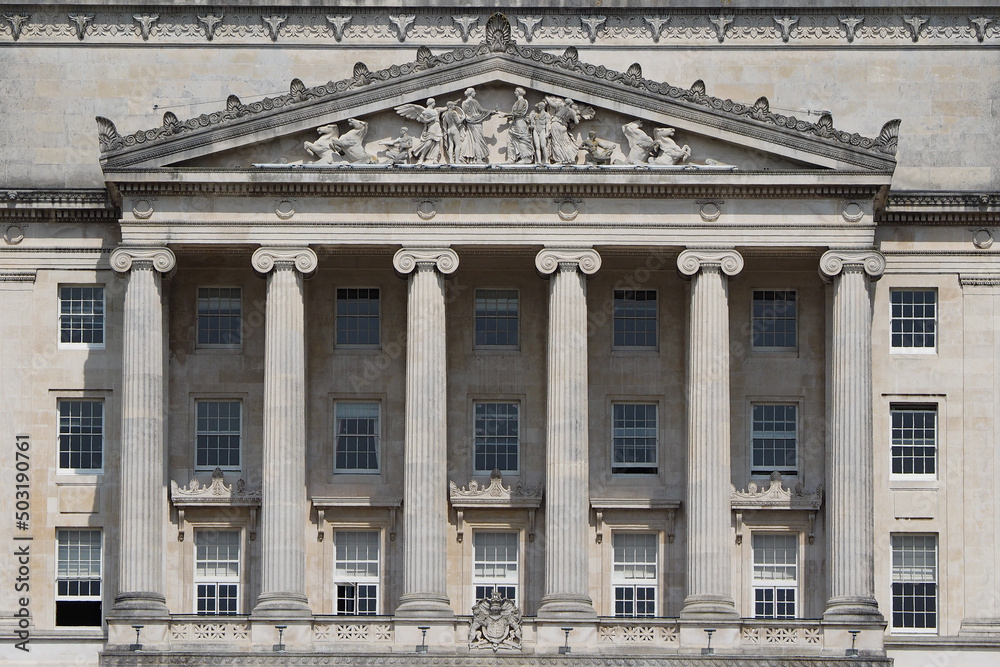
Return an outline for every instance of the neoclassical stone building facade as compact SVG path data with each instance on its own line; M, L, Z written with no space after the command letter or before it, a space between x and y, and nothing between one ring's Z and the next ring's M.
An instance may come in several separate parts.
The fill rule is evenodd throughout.
M0 357L4 454L0 650L9 664L890 665L909 667L993 665L1000 652L997 465L1000 333L1000 166L996 153L1000 16L989 4L874 2L865 6L732 2L719 9L686 2L651 8L632 3L535 5L497 11L424 2L357 6L4 4L0 26L6 88L0 169Z

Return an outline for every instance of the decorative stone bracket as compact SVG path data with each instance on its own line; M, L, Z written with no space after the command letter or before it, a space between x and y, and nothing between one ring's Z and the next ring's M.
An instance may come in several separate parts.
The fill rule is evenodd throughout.
M606 510L653 510L666 512L666 530L668 543L673 543L675 538L675 530L676 512L681 506L680 500L655 499L591 498L591 506L595 512L595 541L599 544L603 543L605 529L604 514Z
M312 497L312 504L317 514L317 542L324 542L326 534L326 514L328 510L359 509L371 508L376 509L383 509L388 511L388 536L390 541L395 541L397 532L397 515L402 499L398 497L377 498L367 497Z
M178 541L185 541L185 509L190 508L227 507L248 507L250 515L250 540L256 540L257 515L262 496L262 483L250 484L241 477L232 485L225 484L223 471L217 467L212 471L212 482L208 485L203 484L195 476L187 485L182 487L176 481L171 480L170 500L178 512Z
M735 486L731 486L731 506L736 515L736 544L743 544L743 511L772 510L801 511L808 512L808 531L807 535L809 544L813 544L815 537L815 519L823 501L823 485L818 485L812 493L806 493L801 482L790 488L783 487L781 473L773 472L766 488L751 480L746 490L737 490Z
M526 509L528 513L528 540L533 543L535 536L535 515L543 497L543 486L527 486L519 481L512 486L504 486L500 471L495 469L491 474L489 485L481 484L475 480L471 480L467 487L460 487L453 481L449 482L449 498L452 506L456 509L457 541L461 543L464 539L464 523L465 511L471 509Z

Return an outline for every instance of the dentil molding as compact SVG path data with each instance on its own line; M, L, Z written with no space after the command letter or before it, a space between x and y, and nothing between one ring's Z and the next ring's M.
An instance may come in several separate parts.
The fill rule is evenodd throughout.
M174 253L167 248L144 248L122 247L114 250L111 255L110 260L111 268L120 273L127 273L132 267L134 262L151 262L153 269L161 273L168 273L176 267L176 259Z
M304 274L309 274L315 271L318 265L317 255L312 249L305 247L288 248L270 247L262 247L254 252L251 262L254 269L260 273L267 274L274 268L275 264L284 263L293 263L296 270Z
M546 248L538 253L535 260L535 264L538 271L543 274L552 274L559 268L560 264L574 264L584 274L591 275L597 272L601 266L601 259L599 254L591 248Z
M439 272L446 275L452 273L458 268L459 260L457 253L449 248L428 248L406 247L396 252L393 258L393 267L401 274L408 274L415 270L418 265L433 263Z

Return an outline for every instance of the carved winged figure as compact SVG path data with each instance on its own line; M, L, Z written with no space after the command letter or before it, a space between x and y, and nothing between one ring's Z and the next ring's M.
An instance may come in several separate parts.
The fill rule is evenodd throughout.
M513 601L502 597L495 588L490 597L481 600L473 606L473 619L470 627L469 644L470 648L491 648L495 652L500 648L520 649L522 636L521 625L521 613Z
M548 96L544 99L549 107L553 112L551 116L550 143L552 161L558 164L573 164L577 162L580 140L574 140L570 133L581 120L591 120L596 114L592 107L581 108L570 98L561 99L556 97Z
M426 107L415 104L404 104L395 107L395 111L401 116L421 123L424 127L417 144L410 150L413 157L417 159L420 164L435 163L440 160L443 135L440 116L443 109L437 107L434 98L429 98L426 102Z

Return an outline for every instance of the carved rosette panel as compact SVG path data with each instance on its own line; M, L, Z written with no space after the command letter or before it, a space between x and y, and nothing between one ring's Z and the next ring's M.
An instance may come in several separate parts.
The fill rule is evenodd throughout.
M819 267L821 274L824 278L831 279L843 272L845 266L858 266L873 279L880 278L886 267L885 257L880 253L872 251L830 250L821 257Z
M433 264L438 271L445 275L451 274L458 268L459 260L457 253L449 248L403 248L396 253L393 258L393 267L401 274L409 274L422 264Z
M535 262L536 267L539 272L547 275L553 273L565 264L572 264L584 274L591 275L597 272L601 266L601 258L597 252L589 248L546 248L538 253Z
M686 276L693 276L705 267L717 268L728 276L734 276L741 272L744 265L743 257L736 250L687 249L680 254L677 261L679 271Z
M254 269L263 274L269 273L276 264L292 263L300 273L309 274L315 271L318 265L318 260L315 252L309 248L285 248L263 247L255 251L251 261Z
M167 248L134 248L122 247L114 250L111 255L110 260L111 267L118 273L127 273L132 267L134 262L151 262L154 269L161 273L166 273L174 269L176 265L176 258L172 251Z

